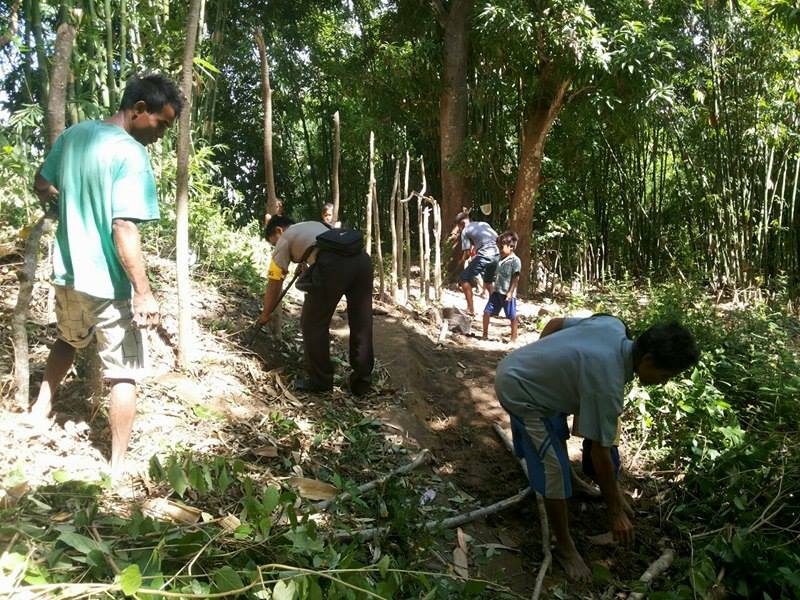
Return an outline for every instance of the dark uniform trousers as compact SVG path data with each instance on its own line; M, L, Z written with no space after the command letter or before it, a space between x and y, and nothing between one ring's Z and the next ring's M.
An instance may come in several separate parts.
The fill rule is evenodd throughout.
M318 255L315 263L314 286L306 295L301 314L301 328L303 336L305 364L312 386L331 387L334 373L330 358L330 325L334 311L341 297L346 296L349 327L349 360L352 371L350 378L351 389L358 391L369 387L374 364L372 296L373 284L373 270L370 256L363 252L353 256L343 256L322 250Z

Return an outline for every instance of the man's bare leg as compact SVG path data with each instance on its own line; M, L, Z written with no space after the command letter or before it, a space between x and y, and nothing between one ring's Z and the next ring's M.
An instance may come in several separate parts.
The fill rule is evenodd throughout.
M64 341L58 339L52 347L47 361L43 380L36 401L30 408L30 413L33 418L43 420L48 418L52 409L52 400L56 390L71 366L75 355L75 349Z
M462 282L461 287L466 299L467 307L467 312L470 316L474 316L474 311L473 292L471 284L468 282Z
M569 531L567 507L566 501L562 499L551 499L545 498L545 505L550 526L556 538L556 548L554 554L566 572L569 578L575 580L587 580L591 578L591 572L577 550Z
M488 338L488 332L490 321L490 314L484 311L483 316L483 333L482 338L486 341Z
M510 341L513 342L511 343L516 342L518 333L518 322L517 318L515 318L510 320L511 326L511 336Z
M124 472L124 461L128 446L133 423L136 411L136 390L135 383L131 380L112 380L111 385L111 394L109 410L109 418L112 440L111 466L112 474L112 479L118 480Z

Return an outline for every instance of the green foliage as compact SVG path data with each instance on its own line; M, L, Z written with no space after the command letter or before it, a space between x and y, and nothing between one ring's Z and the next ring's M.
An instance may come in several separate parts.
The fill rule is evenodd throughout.
M270 590L273 598L305 599L374 597L387 598L425 597L429 598L480 597L486 584L480 581L461 582L415 570L415 562L388 552L390 545L372 556L367 545L336 541L318 526L308 507L299 504L296 494L273 483L261 484L248 477L245 464L222 457L199 459L187 455L167 457L166 468L153 456L150 472L155 485L168 484L180 495L192 495L193 505L205 511L203 520L190 526L161 521L136 509L130 517L111 516L98 509L99 488L71 482L39 490L25 498L15 509L0 512L0 537L12 540L0 563L0 576L13 576L15 583L24 582L33 593L37 586L60 583L65 591L94 581L90 595L115 594L140 598L162 591L202 597L214 593L226 593L245 598L263 598ZM414 540L407 525L419 503L411 489L390 485L381 493L391 515L382 519L405 544ZM210 515L218 512L236 516L238 526Z
M698 289L690 286L663 285L654 288L640 300L630 287L621 286L595 308L624 316L635 333L662 318L679 318L696 336L704 354L698 367L660 388L644 389L635 385L628 397L628 435L640 439L633 444L645 445L658 467L674 473L669 500L661 507L692 547L692 560L686 567L685 591L671 597L687 598L708 593L723 567L725 587L743 598L767 592L772 598L797 596L800 591L796 574L800 568L800 557L792 541L800 513L800 451L792 441L797 438L800 412L796 394L800 388L800 358L797 345L800 322L763 304L737 309L720 310Z

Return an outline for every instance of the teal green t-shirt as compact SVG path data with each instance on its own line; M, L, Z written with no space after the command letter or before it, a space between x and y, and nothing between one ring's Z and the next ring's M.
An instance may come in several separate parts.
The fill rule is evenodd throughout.
M135 221L159 220L156 184L148 155L144 147L120 127L98 121L85 121L69 128L58 137L39 173L59 190L59 220L57 229L52 282L57 285L66 285L92 296L108 299L129 299L132 295L132 286L118 258L112 232L113 219L119 218Z

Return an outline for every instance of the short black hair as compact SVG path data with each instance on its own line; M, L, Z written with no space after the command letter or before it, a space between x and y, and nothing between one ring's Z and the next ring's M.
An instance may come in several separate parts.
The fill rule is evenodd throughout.
M676 321L656 323L646 330L635 340L633 350L635 365L647 354L651 354L655 367L680 372L693 366L699 361L700 351L692 333Z
M180 114L184 103L182 95L176 85L164 75L158 74L150 74L143 77L134 77L128 80L120 103L120 110L131 109L138 101L144 101L148 112L153 113L159 112L168 104L172 105L177 118Z
M501 234L497 237L496 243L498 247L502 247L504 245L509 245L512 249L516 249L519 240L519 236L514 232L509 230Z
M294 221L288 217L281 215L274 215L269 221L266 226L265 231L265 236L267 239L273 235L278 227L287 228L294 224Z
M464 220L469 219L470 219L470 215L469 212L463 211L458 213L455 219L455 223L457 224Z

